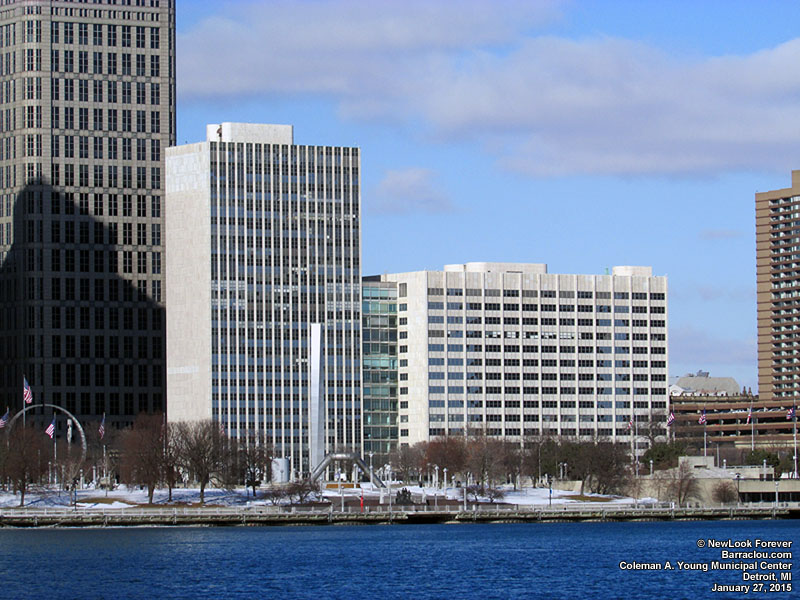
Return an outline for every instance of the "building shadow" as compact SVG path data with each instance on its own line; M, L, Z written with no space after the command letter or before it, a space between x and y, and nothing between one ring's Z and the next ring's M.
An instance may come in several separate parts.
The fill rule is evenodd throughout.
M153 244L153 224L162 222L151 218L150 196L146 196L143 219L136 194L62 192L43 182L31 182L12 200L3 198L0 210L0 310L0 410L15 412L23 407L23 376L30 382L35 402L59 405L76 415L82 422L99 421L106 414L106 428L129 426L139 414L165 411L165 308L160 304L161 282L161 246ZM38 407L28 419L49 424L52 414ZM57 432L66 432L64 419L57 419ZM145 222L144 230L136 226Z

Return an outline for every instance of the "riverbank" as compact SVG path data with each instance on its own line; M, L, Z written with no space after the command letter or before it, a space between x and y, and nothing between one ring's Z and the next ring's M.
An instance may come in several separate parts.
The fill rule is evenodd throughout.
M57 508L0 509L0 527L22 528L85 527L270 526L293 525L333 525L471 523L535 523L558 522L636 521L729 520L800 519L800 506L678 507L658 505L627 506L617 505L599 506L589 503L559 507L537 507L470 505L466 509L450 506L441 508L427 507L389 509L369 507L345 511L302 506L206 507L83 509Z

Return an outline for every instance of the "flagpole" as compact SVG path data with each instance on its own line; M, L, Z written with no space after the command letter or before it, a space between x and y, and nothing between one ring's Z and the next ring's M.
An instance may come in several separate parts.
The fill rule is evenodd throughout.
M703 425L704 454L704 458L707 457L707 420L705 406L704 406L698 423Z
M793 431L794 453L794 478L797 479L798 477L798 462L797 439L797 418L796 411L793 420Z
M54 451L54 461L55 475L56 483L58 478L57 457L57 437L54 425L53 435ZM55 413L54 411L53 419L53 423L55 426Z

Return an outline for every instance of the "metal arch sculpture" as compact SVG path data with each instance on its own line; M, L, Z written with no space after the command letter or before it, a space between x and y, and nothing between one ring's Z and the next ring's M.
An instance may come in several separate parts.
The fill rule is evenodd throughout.
M45 403L40 404L34 404L27 407L15 414L8 423L7 432L10 433L11 429L18 418L26 412L31 409L39 407L49 407L60 411L64 413L75 423L81 438L81 461L76 465L81 465L86 461L87 447L86 437L82 426L75 416L72 413L61 407L56 405ZM70 478L73 479L76 473L70 473Z

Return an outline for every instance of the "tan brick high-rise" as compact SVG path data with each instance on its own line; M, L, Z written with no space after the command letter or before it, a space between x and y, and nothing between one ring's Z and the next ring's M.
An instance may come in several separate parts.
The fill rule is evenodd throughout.
M35 400L59 405L85 419L99 419L107 413L107 427L129 424L138 413L162 410L165 403L163 273L163 151L175 142L175 0L95 0L91 2L56 0L3 1L0 10L0 405L21 408L23 372L31 383ZM39 412L38 418L49 422L50 417Z
M786 407L790 406L797 396L800 377L800 171L792 171L792 187L756 194L757 295L758 351L758 375L759 395L762 400L786 399Z

